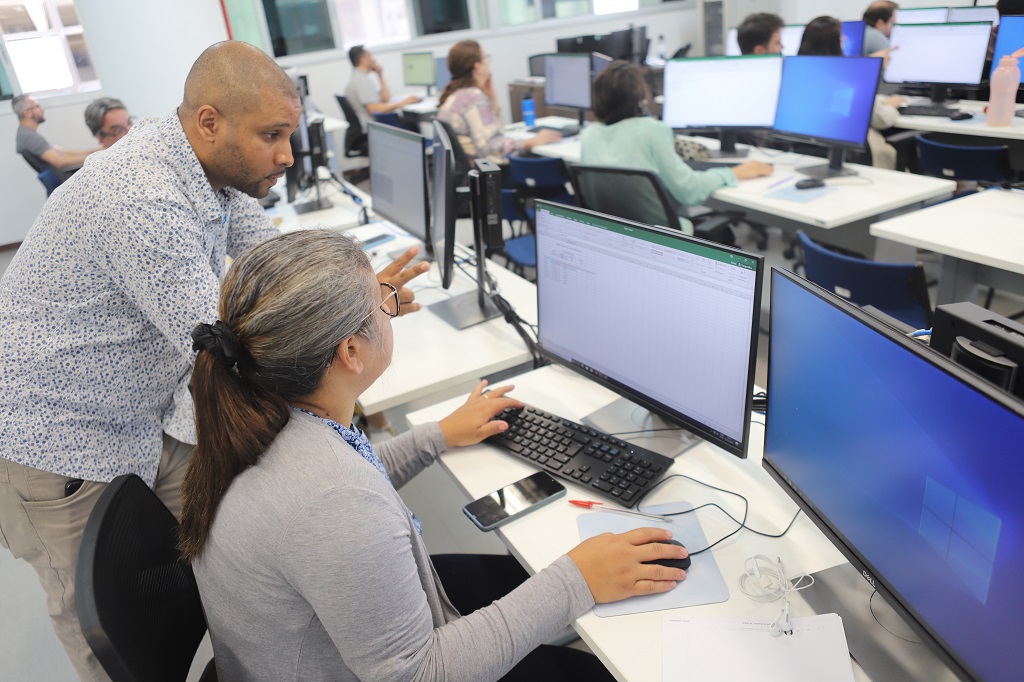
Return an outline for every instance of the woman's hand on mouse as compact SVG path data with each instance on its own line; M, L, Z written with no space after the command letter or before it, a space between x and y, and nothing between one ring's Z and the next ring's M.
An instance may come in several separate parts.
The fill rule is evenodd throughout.
M671 538L671 533L663 529L645 527L619 534L605 533L586 540L568 552L568 556L574 561L587 583L596 603L608 603L638 595L667 592L675 587L677 582L685 579L686 571L658 565L642 563L659 559L681 559L687 555L687 550L680 546L660 543Z
M754 160L750 160L732 167L733 172L739 180L755 178L761 176L770 175L773 171L773 166L765 162Z
M484 391L487 384L486 380L479 383L474 389L464 405L439 422L445 437L448 447L466 446L476 444L489 437L505 431L508 427L506 421L493 419L506 408L522 408L524 403L504 396L514 388L511 384Z

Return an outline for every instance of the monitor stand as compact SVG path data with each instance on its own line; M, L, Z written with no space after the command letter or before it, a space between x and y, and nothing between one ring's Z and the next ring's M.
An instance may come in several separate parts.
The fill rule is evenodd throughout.
M671 458L675 458L698 443L703 442L701 438L683 428L665 420L646 409L624 398L619 398L608 405L584 417L581 422L590 427L608 434L625 434L619 438L625 441ZM633 431L655 431L648 436ZM666 431L657 431L660 429L673 429Z
M830 147L828 154L828 164L803 167L799 167L794 170L809 177L823 180L834 177L853 176L859 175L857 172L843 165L845 157L845 150L840 147Z
M873 588L849 562L815 573L813 585L796 593L807 602L816 613L837 613L842 619L850 652L872 680L904 680L914 682L954 682L959 679L931 647L921 642L920 638L879 593L872 596Z
M748 156L750 150L746 149L736 149L736 144L738 135L736 131L723 130L719 130L720 150L712 150L710 154L712 158L742 158Z
M477 290L442 300L428 306L431 311L456 329L461 330L498 317L502 315L493 302L478 288Z

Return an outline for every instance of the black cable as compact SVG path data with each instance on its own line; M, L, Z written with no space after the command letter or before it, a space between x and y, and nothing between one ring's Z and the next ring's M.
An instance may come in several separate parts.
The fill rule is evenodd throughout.
M742 520L737 519L730 513L716 503L707 503L685 511L668 513L648 511L644 513L656 513L662 516L674 516L692 513L707 507L714 507L718 509L737 525L736 529L700 550L690 550L688 555L692 556L706 552L744 529L763 537L775 539L784 536L791 528L802 511L799 508L789 523L781 533L774 535L756 530L746 525L747 518L749 513L749 501L741 494L712 485L691 477L685 474L673 474L663 479L646 491L637 501L637 511L642 511L641 506L644 499L667 481L677 477L684 478L698 484L729 495L740 498L744 504L744 511Z

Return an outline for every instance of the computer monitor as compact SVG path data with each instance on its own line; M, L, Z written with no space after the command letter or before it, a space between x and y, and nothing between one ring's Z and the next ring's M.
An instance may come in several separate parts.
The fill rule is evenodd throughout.
M595 51L598 46L598 36L592 35L582 35L569 38L561 38L556 40L556 49L558 54L588 54Z
M997 68L1002 57L1009 55L1024 46L1024 16L1003 16L997 32L992 61L992 71Z
M841 22L841 31L843 52L845 56L862 56L864 37L866 25L862 20L855 21Z
M428 52L418 52L414 53L402 53L403 82L405 86L425 86L429 87L435 85L435 65L433 53Z
M425 244L428 255L432 252L429 225L431 221L427 188L425 140L423 136L407 130L375 122L369 122L368 130L371 194L373 209L377 215L390 221L408 232Z
M593 53L590 55L591 59L591 69L592 77L596 77L599 74L614 60L612 57L599 53Z
M782 54L785 56L796 56L798 52L801 43L805 25L786 25L780 30L780 34L782 45Z
M563 54L549 55L545 60L545 104L549 106L561 106L579 109L581 119L584 112L592 107L591 88L591 58L589 54Z
M928 8L907 8L895 10L896 24L939 24L948 22L948 7L930 7Z
M799 56L784 58L779 98L773 130L781 137L829 147L829 164L822 166L798 167L797 171L812 177L822 178L857 174L842 165L846 149L864 150L883 59L870 57Z
M446 289L450 287L454 271L454 257L456 214L456 197L454 148L442 124L436 119L433 124L431 191L432 199L432 220L430 230L433 254L436 260L442 288Z
M977 7L950 7L947 19L949 23L989 21L994 25L999 25L1000 17L998 10L993 6L979 6Z
M943 661L964 679L1017 680L1024 669L1024 649L1015 642L1024 601L1019 569L1024 563L1024 459L1016 455L1024 438L1024 404L986 384L945 358L834 295L791 274L773 270L771 289L768 400L763 466L851 562L815 574L815 585L800 592L816 612L839 612L852 653L872 680L950 679L934 668ZM923 661L930 650L938 653L940 660ZM885 663L917 668L900 670L885 667ZM900 639L923 640L927 647Z
M738 42L738 27L731 27L727 29L725 45L725 56L741 56L742 52Z
M738 155L735 146L736 133L743 130L770 128L774 123L784 59L778 55L690 58L669 61L665 67L664 76L662 120L674 129L699 128L717 128L721 129L722 155Z
M884 81L894 84L920 84L944 87L950 85L966 86L977 85L982 81L984 63L991 34L991 22L897 25L893 27L889 45L894 48L884 72Z
M587 418L583 422L612 433L657 428L637 412L636 404L739 457L746 457L760 309L762 257L658 227L654 227L556 203L537 201L536 218L538 333L540 350L546 357L593 380L627 399Z
M303 110L300 115L299 124L290 136L290 144L294 163L285 172L287 200L297 214L303 214L332 207L332 203L325 197L321 196L317 173L317 168L328 165L327 146L322 116L314 113L314 119ZM316 192L316 198L297 203L298 195L313 187Z
M447 56L434 58L434 79L437 92L442 92L451 79L451 75L448 66Z
M440 121L433 121L432 208L433 219L430 231L434 254L443 290L450 287L454 276L455 256L456 198L454 149L453 144ZM488 296L488 284L485 270L484 237L484 220L477 211L479 200L479 185L472 176L471 185L476 193L471 203L474 207L474 240L477 247L477 286L474 291L450 297L428 306L430 310L455 328L462 329L499 316L499 312ZM498 225L500 230L500 208L496 208ZM500 204L500 199L492 198L492 203ZM500 195L500 180L497 185Z

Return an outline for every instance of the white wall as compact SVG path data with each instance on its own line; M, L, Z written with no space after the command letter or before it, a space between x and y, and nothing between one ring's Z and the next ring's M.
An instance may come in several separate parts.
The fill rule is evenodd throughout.
M779 13L787 23L802 24L818 16L827 15L833 16L843 21L850 21L860 18L865 10L872 0L779 0ZM971 6L974 2L967 0L896 0L901 7Z
M92 57L104 87L104 91L61 98L39 99L46 110L47 120L39 129L53 144L70 149L85 149L98 146L84 124L84 110L89 101L104 94L122 99L135 116L166 115L180 102L185 76L192 63L205 47L228 36L218 0L147 0L140 2L111 2L107 0L78 0L77 6ZM0 112L0 245L21 241L35 219L45 200L45 191L34 172L13 149L18 122L5 101Z

